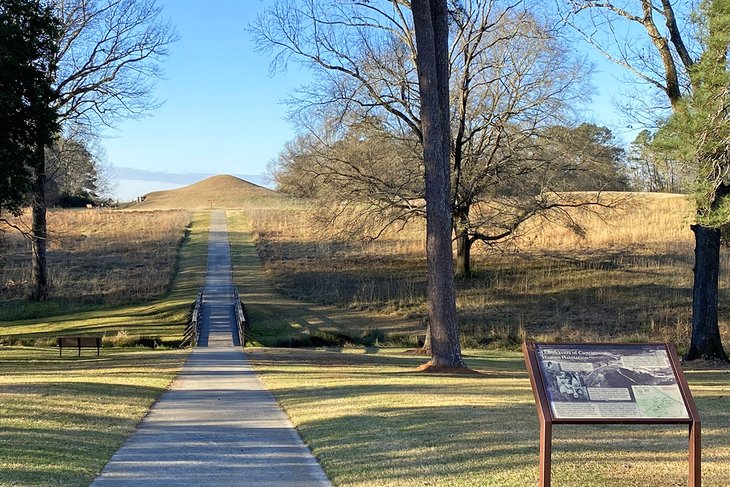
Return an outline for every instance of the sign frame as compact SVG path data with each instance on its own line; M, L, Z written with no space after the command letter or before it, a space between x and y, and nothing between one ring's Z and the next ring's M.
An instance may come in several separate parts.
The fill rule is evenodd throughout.
M553 424L670 424L687 425L689 429L688 457L689 463L688 487L701 487L701 419L682 369L674 345L666 343L550 343L525 341L522 349L536 403L540 426L540 453L539 462L540 476L539 487L551 487L551 466L552 432ZM623 418L605 417L567 418L555 417L538 355L539 346L554 347L563 347L615 349L654 347L665 350L669 359L669 363L685 406L688 418Z

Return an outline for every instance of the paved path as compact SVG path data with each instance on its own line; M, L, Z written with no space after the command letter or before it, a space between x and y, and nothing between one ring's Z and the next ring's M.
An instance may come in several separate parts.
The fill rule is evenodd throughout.
M221 486L302 487L331 485L316 461L270 393L266 390L248 363L241 349L233 344L233 304L230 257L225 211L213 211L211 219L208 262L203 305L203 326L199 343L169 390L163 394L132 436L115 454L91 486Z

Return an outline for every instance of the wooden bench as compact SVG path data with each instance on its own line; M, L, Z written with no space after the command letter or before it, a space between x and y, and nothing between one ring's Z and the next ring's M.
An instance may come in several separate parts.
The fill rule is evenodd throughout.
M97 356L99 356L100 352L102 337L100 336L92 337L94 336L80 336L76 337L66 336L64 337L58 337L57 341L59 349L59 356L62 356L63 349L64 347L71 348L76 348L78 351L78 356L80 356L82 348L97 348Z

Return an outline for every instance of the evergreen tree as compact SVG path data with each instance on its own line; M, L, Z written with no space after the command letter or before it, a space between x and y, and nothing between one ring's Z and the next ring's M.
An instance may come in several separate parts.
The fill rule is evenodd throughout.
M699 62L694 64L690 74L694 89L691 95L684 96L658 134L655 143L660 150L695 167L697 172L693 193L697 209L696 223L691 227L697 239L693 308L694 322L688 359L703 358L729 360L722 346L717 320L720 236L722 227L730 224L730 76L727 58L730 41L730 0L705 1L700 11L700 18L706 25L705 49ZM697 316L705 317L698 321Z
M698 9L690 15L688 2L665 0L637 0L605 1L563 0L568 9L562 12L567 23L610 60L626 69L643 82L647 95L659 95L668 102L672 113L652 147L662 152L672 161L682 161L688 170L686 174L694 176L694 191L697 207L695 224L691 226L695 239L695 252L691 344L686 359L702 358L728 360L721 343L717 310L719 259L722 226L730 222L730 205L725 201L730 191L728 148L728 50L730 46L730 0L700 0ZM667 113L653 100L640 96L631 103L626 114L643 125L655 125L658 114Z
M56 112L50 102L53 97L52 85L58 24L48 8L37 0L0 0L0 209L19 214L34 183L33 167L40 151L51 144L58 129Z

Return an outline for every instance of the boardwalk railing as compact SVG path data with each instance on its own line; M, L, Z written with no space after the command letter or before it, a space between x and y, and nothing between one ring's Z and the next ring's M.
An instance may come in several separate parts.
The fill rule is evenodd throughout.
M245 306L240 298L237 288L234 288L234 299L235 317L237 325L240 343L244 348L249 335L250 327Z
M181 348L188 345L195 347L197 344L200 328L200 323L202 318L201 313L203 298L203 288L198 293L189 316L188 322L184 334L183 339L180 345Z

